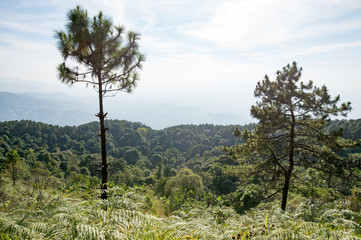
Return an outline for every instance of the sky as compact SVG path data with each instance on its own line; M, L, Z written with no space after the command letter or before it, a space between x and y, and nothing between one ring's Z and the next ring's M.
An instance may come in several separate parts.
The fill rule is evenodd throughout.
M273 80L276 72L295 60L303 70L302 81L312 80L316 86L326 85L332 96L341 94L341 101L351 101L353 109L348 118L356 119L361 117L361 0L300 0L296 1L280 0L83 0L78 1L64 0L1 0L0 5L0 77L3 81L0 90L7 91L12 81L24 80L27 84L19 84L15 91L55 92L59 91L74 95L87 96L96 96L95 92L82 86L67 87L57 80L56 66L63 61L56 47L55 31L64 29L67 11L78 5L88 10L88 16L95 16L100 10L105 15L112 18L114 24L125 26L127 30L135 31L141 34L140 51L147 56L140 74L140 80L133 94L129 95L122 93L115 97L120 101L124 99L137 102L165 102L185 106L190 106L216 113L221 112L238 114L242 116L242 124L253 121L249 113L251 106L258 100L252 95L258 81L262 80L266 74Z

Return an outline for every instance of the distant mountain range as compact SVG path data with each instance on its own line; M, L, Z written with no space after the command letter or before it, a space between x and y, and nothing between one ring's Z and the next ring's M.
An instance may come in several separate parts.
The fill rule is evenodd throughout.
M0 92L0 100L1 104L0 113L0 121L17 120L23 120L21 119L31 120L58 125L76 125L91 121L91 117L95 115L91 113L91 109L84 103L79 101L61 100L61 98L66 99L66 95L58 94L52 96L48 96L40 94L29 93L23 94L18 94L6 92ZM53 99L57 96L59 99Z
M0 113L0 121L18 120L27 119L60 126L71 125L77 125L98 120L95 116L98 110L98 106L97 99L76 97L62 93L22 93L0 92L0 100L1 104ZM126 120L143 123L155 129L160 129L181 124L199 124L208 123L222 125L244 123L239 115L228 113L216 113L208 112L198 108L178 105L167 103L157 103L135 102L114 97L116 98L105 98L105 110L109 112L108 117L112 119Z

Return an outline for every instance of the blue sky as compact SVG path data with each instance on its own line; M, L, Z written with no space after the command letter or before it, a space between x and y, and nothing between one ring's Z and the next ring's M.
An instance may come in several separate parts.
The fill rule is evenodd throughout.
M115 96L120 100L126 99L134 101L157 102L167 102L185 106L195 106L211 112L228 112L242 115L245 123L251 121L249 110L256 100L252 95L257 82L262 80L266 73L273 80L276 71L295 60L303 69L303 81L313 80L316 86L326 85L332 95L341 94L341 101L351 101L354 110L349 114L349 118L361 118L361 15L361 0L300 0L296 1L278 0L111 0L89 0L83 1L57 0L36 0L32 1L2 0L0 4L0 79L20 79L34 85L34 89L18 87L17 91L24 92L31 90L41 92L62 91L75 95L95 95L93 91L82 86L68 87L62 85L56 78L56 67L62 60L55 45L54 31L64 28L67 12L78 4L88 10L90 16L97 14L99 10L113 19L114 24L123 25L128 29L142 34L140 47L146 58L138 86L132 95ZM7 85L3 84L0 90L8 90Z

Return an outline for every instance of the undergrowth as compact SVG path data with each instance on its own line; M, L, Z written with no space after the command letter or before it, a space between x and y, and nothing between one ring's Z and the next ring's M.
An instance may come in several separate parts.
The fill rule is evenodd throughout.
M30 190L23 187L17 187L18 194L0 203L0 239L97 239L135 239L153 240L178 239L215 239L219 240L226 239L361 239L361 229L359 224L361 220L361 215L351 210L334 208L325 210L314 217L313 221L309 221L307 217L313 209L307 201L303 202L292 212L282 212L277 202L259 206L250 210L243 215L237 214L233 209L225 207L205 207L200 204L195 207L183 208L166 216L161 208L162 200L150 195L144 187L125 188L113 187L112 196L108 201L102 201L90 194L88 198L80 193L61 190L54 191L50 190L43 191L41 199L35 194L24 194Z

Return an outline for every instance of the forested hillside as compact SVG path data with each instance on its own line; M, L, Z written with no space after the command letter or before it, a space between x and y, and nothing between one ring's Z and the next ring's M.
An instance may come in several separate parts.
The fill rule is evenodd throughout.
M253 130L257 125L251 124L243 126L191 125L181 125L159 130L154 130L138 122L112 120L106 121L107 133L107 149L109 157L110 199L104 203L99 201L99 178L100 150L98 132L99 123L95 122L73 127L62 127L30 121L12 121L0 123L0 148L1 170L0 205L0 231L4 240L11 236L50 239L65 239L65 231L74 231L71 239L76 239L85 234L83 239L113 239L127 235L132 240L131 233L124 229L122 235L114 229L107 231L95 223L100 221L98 214L105 214L103 222L107 227L112 221L139 234L158 230L178 235L180 239L232 239L232 234L236 238L250 239L253 233L253 239L276 238L290 236L314 235L318 237L327 235L334 236L360 236L361 230L359 226L361 205L359 183L359 172L355 170L355 182L333 179L334 184L328 185L322 172L310 169L298 168L301 177L293 181L291 189L291 199L287 214L279 211L279 195L267 196L261 178L249 176L252 171L252 162L245 164L229 155L224 149L238 143L233 133L235 128ZM336 120L329 123L324 131L328 132L343 128L345 139L358 139L361 135L361 119L356 120ZM83 215L78 217L80 222L74 222L71 212L80 210L89 215L86 221ZM66 223L57 229L52 223L58 221L59 217L56 213L60 211ZM359 147L343 154L352 154L353 158L360 159L361 149ZM150 229L145 230L134 222L139 220L145 222ZM113 213L101 210L107 203ZM38 216L49 218L42 226ZM294 235L297 220L300 224L297 231L299 235ZM129 216L121 221L115 216ZM165 236L151 239L169 239ZM19 157L13 156L10 152L16 152ZM12 166L10 159L15 159ZM138 235L139 239L147 239ZM72 198L80 199L73 202ZM19 212L14 209L24 209Z
M126 166L131 169L152 170L161 164L167 169L172 169L173 173L178 168L185 165L197 171L205 171L212 164L219 160L219 156L224 156L223 147L235 144L235 139L232 133L236 126L217 126L209 124L201 125L185 125L168 128L161 130L154 130L142 124L124 121L110 120L105 123L110 130L107 135L107 147L108 153L111 157L111 176L114 177L118 171ZM66 176L72 172L83 171L86 175L97 176L95 165L100 152L100 146L98 134L98 123L94 122L74 127L62 127L30 121L10 121L1 123L0 132L1 140L0 145L2 155L11 149L17 150L20 156L25 159L30 167L34 165L36 161L46 164L47 168L58 177ZM254 124L243 126L237 126L241 129L245 128L252 129Z

